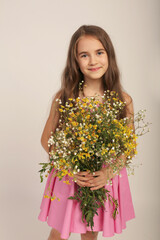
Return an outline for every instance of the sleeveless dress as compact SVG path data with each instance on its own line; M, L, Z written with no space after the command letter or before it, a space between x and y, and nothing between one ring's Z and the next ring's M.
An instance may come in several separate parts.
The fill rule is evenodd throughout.
M75 200L70 200L67 198L74 195L74 193L77 189L77 184L70 179L70 186L62 181L68 180L68 177L64 177L60 182L57 177L53 177L53 169L48 177L40 208L41 210L38 219L41 221L47 221L48 225L57 230L61 233L61 239L68 239L71 232L76 233L86 233L86 231L91 231L91 228L86 226L86 224L82 220L82 214L80 208L80 204ZM110 193L114 198L118 200L118 213L114 221L112 216L113 208L112 204L107 200L105 203L105 209L99 208L98 211L98 215L94 215L94 224L93 231L102 231L103 237L112 237L116 233L118 234L122 232L122 230L126 228L126 222L131 219L135 218L134 208L133 205L132 200L126 168L124 167L120 172L120 176L116 175L112 180L112 185L105 185L105 188L110 191ZM56 199L52 201L48 198L44 198L45 194L49 194L48 189L61 201L59 201ZM83 92L82 91L83 97L86 97Z
M70 179L70 186L62 181L68 180L68 177L64 177L60 182L57 177L53 177L53 169L48 177L43 197L41 204L41 210L38 219L41 221L47 221L48 225L57 230L61 233L61 238L65 239L69 238L69 235L71 232L76 233L86 233L86 231L91 231L91 228L86 226L86 223L83 223L81 219L82 215L79 204L76 200L69 200L68 197L73 196L77 188L77 184ZM115 220L113 219L112 214L113 207L108 200L105 203L105 209L99 208L98 211L98 215L99 216L95 215L94 220L94 224L93 231L103 231L103 237L112 237L116 233L118 234L122 232L122 230L126 228L126 222L131 219L135 218L134 208L132 201L126 168L125 167L120 171L121 176L117 175L112 179L112 185L106 185L105 188L109 190L111 195L118 200L119 207L118 208L118 213ZM56 197L60 198L60 202L56 199L52 201L48 198L43 198L47 191L49 186L50 191L54 193Z

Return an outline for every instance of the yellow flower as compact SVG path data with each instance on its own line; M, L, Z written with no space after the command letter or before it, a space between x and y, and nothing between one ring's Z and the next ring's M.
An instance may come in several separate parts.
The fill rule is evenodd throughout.
M64 112L62 111L64 110L59 108L59 111L62 112Z
M68 172L66 171L68 170L62 169L62 174L63 176L67 175Z
M116 101L119 99L113 97L113 100Z
M92 136L88 135L88 139L91 139L91 137Z
M88 153L86 153L86 157L90 158L90 154Z
M61 163L64 164L62 163L66 164L66 160L64 159L60 159L60 163Z
M83 141L84 141L84 137L81 137L80 140Z
M51 197L51 201L55 200L56 199L55 195L54 197Z
M83 102L87 102L87 98L83 98L82 100Z
M73 177L73 173L69 172L71 173L68 173L68 176Z
M72 184L68 181L70 180L67 180L62 182L68 184L66 185L70 185Z
M83 146L85 147L83 147L82 145L83 150L87 152L88 151L88 147Z
M73 117L75 117L75 114L72 112L70 115Z
M73 127L74 126L77 126L78 124L78 123L74 121L75 122L72 122Z
M95 132L92 132L92 136L95 137Z
M103 155L108 151L106 149L102 149L102 150L101 154Z
M73 163L75 163L75 159L73 157L71 161Z
M94 103L96 104L96 105L100 103L100 102L96 100Z
M44 198L51 198L47 195L44 195Z
M103 120L101 120L96 121L98 122L99 125L102 121Z
M116 153L114 152L116 151L111 149L110 152L111 154Z
M80 153L77 155L79 159L84 159L86 158L82 155L85 155L85 153Z

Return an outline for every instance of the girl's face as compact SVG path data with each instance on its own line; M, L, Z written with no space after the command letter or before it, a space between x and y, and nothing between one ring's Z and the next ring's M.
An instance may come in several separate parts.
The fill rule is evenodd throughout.
M92 36L83 36L79 41L77 47L77 58L80 69L84 76L84 80L92 80L101 79L103 75L104 75L108 68L108 57L106 52L101 42L94 37Z

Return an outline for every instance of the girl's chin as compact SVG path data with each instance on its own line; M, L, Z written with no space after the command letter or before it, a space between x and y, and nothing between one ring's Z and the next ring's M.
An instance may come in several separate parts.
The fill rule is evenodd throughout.
M96 80L94 81L99 80L101 81L102 79L103 74L102 76L90 76L84 77L84 80L89 81L91 81Z

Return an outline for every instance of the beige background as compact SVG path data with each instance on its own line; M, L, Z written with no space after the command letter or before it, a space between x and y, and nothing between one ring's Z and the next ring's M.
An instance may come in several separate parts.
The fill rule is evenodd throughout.
M47 161L47 156L40 144L40 137L49 112L52 97L60 86L60 77L65 64L68 45L72 34L81 24L93 24L98 25L105 29L109 34L115 47L118 62L124 87L134 100L135 112L146 107L148 121L152 122L151 132L139 140L138 155L135 161L143 165L135 170L135 176L129 176L130 185L136 214L135 219L127 223L127 227L121 235L115 235L114 240L158 240L160 233L160 179L159 175L160 167L159 137L160 131L159 127L160 113L160 76L159 72L160 52L160 0L78 0L49 1L39 0L0 0L0 7L0 94L1 116L0 120L1 154L0 163L1 167L0 178L0 239L7 240L26 240L31 239L46 240L50 230L47 224L38 221L39 208L45 184L41 184L38 172L40 168L37 163ZM72 234L70 240L80 239L79 234ZM100 234L98 239L103 239Z

